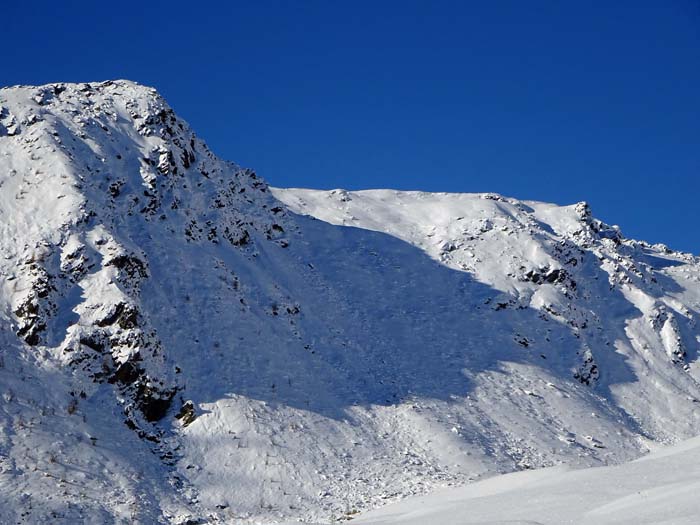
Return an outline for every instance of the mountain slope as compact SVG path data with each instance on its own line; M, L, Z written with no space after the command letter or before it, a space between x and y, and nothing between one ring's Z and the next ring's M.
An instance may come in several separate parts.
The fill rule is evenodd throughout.
M425 497L417 497L371 512L357 520L357 523L420 525L427 523L460 525L467 524L509 523L574 524L693 524L697 522L697 494L700 487L700 440L695 438L665 450L656 452L640 460L620 465L571 471L561 467L503 475L465 487L443 490Z
M271 189L251 171L217 159L152 89L122 81L1 89L0 132L1 351L0 519L28 523L61 518L71 521L268 523L284 519L336 520L405 496L513 470L564 463L577 466L613 463L637 457L653 442L671 442L698 434L698 316L700 312L700 263L695 257L623 238L619 231L594 219L585 204L563 207L486 195L455 195L384 191L357 192ZM107 498L94 487L110 487Z
M538 319L564 325L577 340L571 353L549 335L542 339L522 337L522 344L532 352L538 348L546 352L554 347L559 355L568 353L575 379L598 390L610 390L615 401L657 438L685 432L697 423L695 397L678 407L677 399L697 389L698 367L698 259L689 254L674 253L664 246L624 239L617 227L610 227L593 218L585 202L566 207L534 202L522 202L493 195L457 195L391 191L325 192L310 190L277 190L274 194L298 213L307 213L329 223L379 231L406 241L453 270L466 272L501 295L489 303L493 312L528 309L538 312ZM634 384L634 393L625 394L627 380L634 378L643 384ZM652 386L644 385L646 377L653 372ZM497 323L506 316L493 314Z

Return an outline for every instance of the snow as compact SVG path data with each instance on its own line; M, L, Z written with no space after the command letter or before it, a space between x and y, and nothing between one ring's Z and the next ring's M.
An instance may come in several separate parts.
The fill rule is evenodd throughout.
M700 438L694 438L680 444L636 461L614 466L572 470L559 467L504 475L463 487L438 491L428 496L410 498L400 503L366 513L354 522L360 524L388 525L394 523L405 525L432 523L453 525L501 523L582 524L688 524L697 523L698 505L697 495L700 488Z
M270 188L252 171L218 159L154 90L128 81L7 88L0 95L0 523L72 522L223 523L327 522L451 486L463 486L509 472L564 465L570 468L620 464L658 447L699 435L700 261L692 255L624 238L619 229L596 220L585 202L569 206L519 201L491 194L433 194L387 190L353 192Z

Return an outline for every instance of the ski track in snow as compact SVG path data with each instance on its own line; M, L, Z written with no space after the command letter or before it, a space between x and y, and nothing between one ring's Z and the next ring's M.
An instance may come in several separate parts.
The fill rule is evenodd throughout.
M624 238L619 229L596 220L585 203L568 206L519 201L491 194L435 194L381 190L353 192L271 188L251 171L218 159L153 89L126 81L0 89L0 523L251 523L343 521L369 509L457 485L449 506L489 485L469 483L504 473L558 465L581 467L617 464L699 433L700 261L692 255ZM600 500L596 513L624 516L634 499ZM559 469L494 478L496 485L514 480L559 480ZM637 462L624 467L561 474L566 480L590 472L635 473ZM678 455L669 453L669 474L650 497L662 500ZM527 492L513 495L513 502L527 501Z

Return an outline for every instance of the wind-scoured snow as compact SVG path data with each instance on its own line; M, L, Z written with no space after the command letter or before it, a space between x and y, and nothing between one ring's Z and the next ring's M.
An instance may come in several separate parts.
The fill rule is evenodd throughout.
M692 255L624 238L619 229L597 221L584 203L563 207L490 195L431 194L415 192L272 189L253 172L216 158L154 90L128 81L0 89L0 522L243 523L344 520L402 498L518 470L565 464L572 467L614 464L637 458L651 448L698 435L699 365L700 261Z

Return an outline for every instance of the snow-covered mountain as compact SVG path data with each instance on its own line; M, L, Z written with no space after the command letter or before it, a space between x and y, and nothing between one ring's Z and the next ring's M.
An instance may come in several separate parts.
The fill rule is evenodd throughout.
M699 435L700 258L624 238L619 229L596 220L585 203L564 207L485 194L431 194L414 192L272 189L251 171L217 159L154 90L128 81L7 88L0 95L0 522L267 523L289 520L338 521L404 497L512 471L561 464L575 467L616 463L639 457L653 446Z

